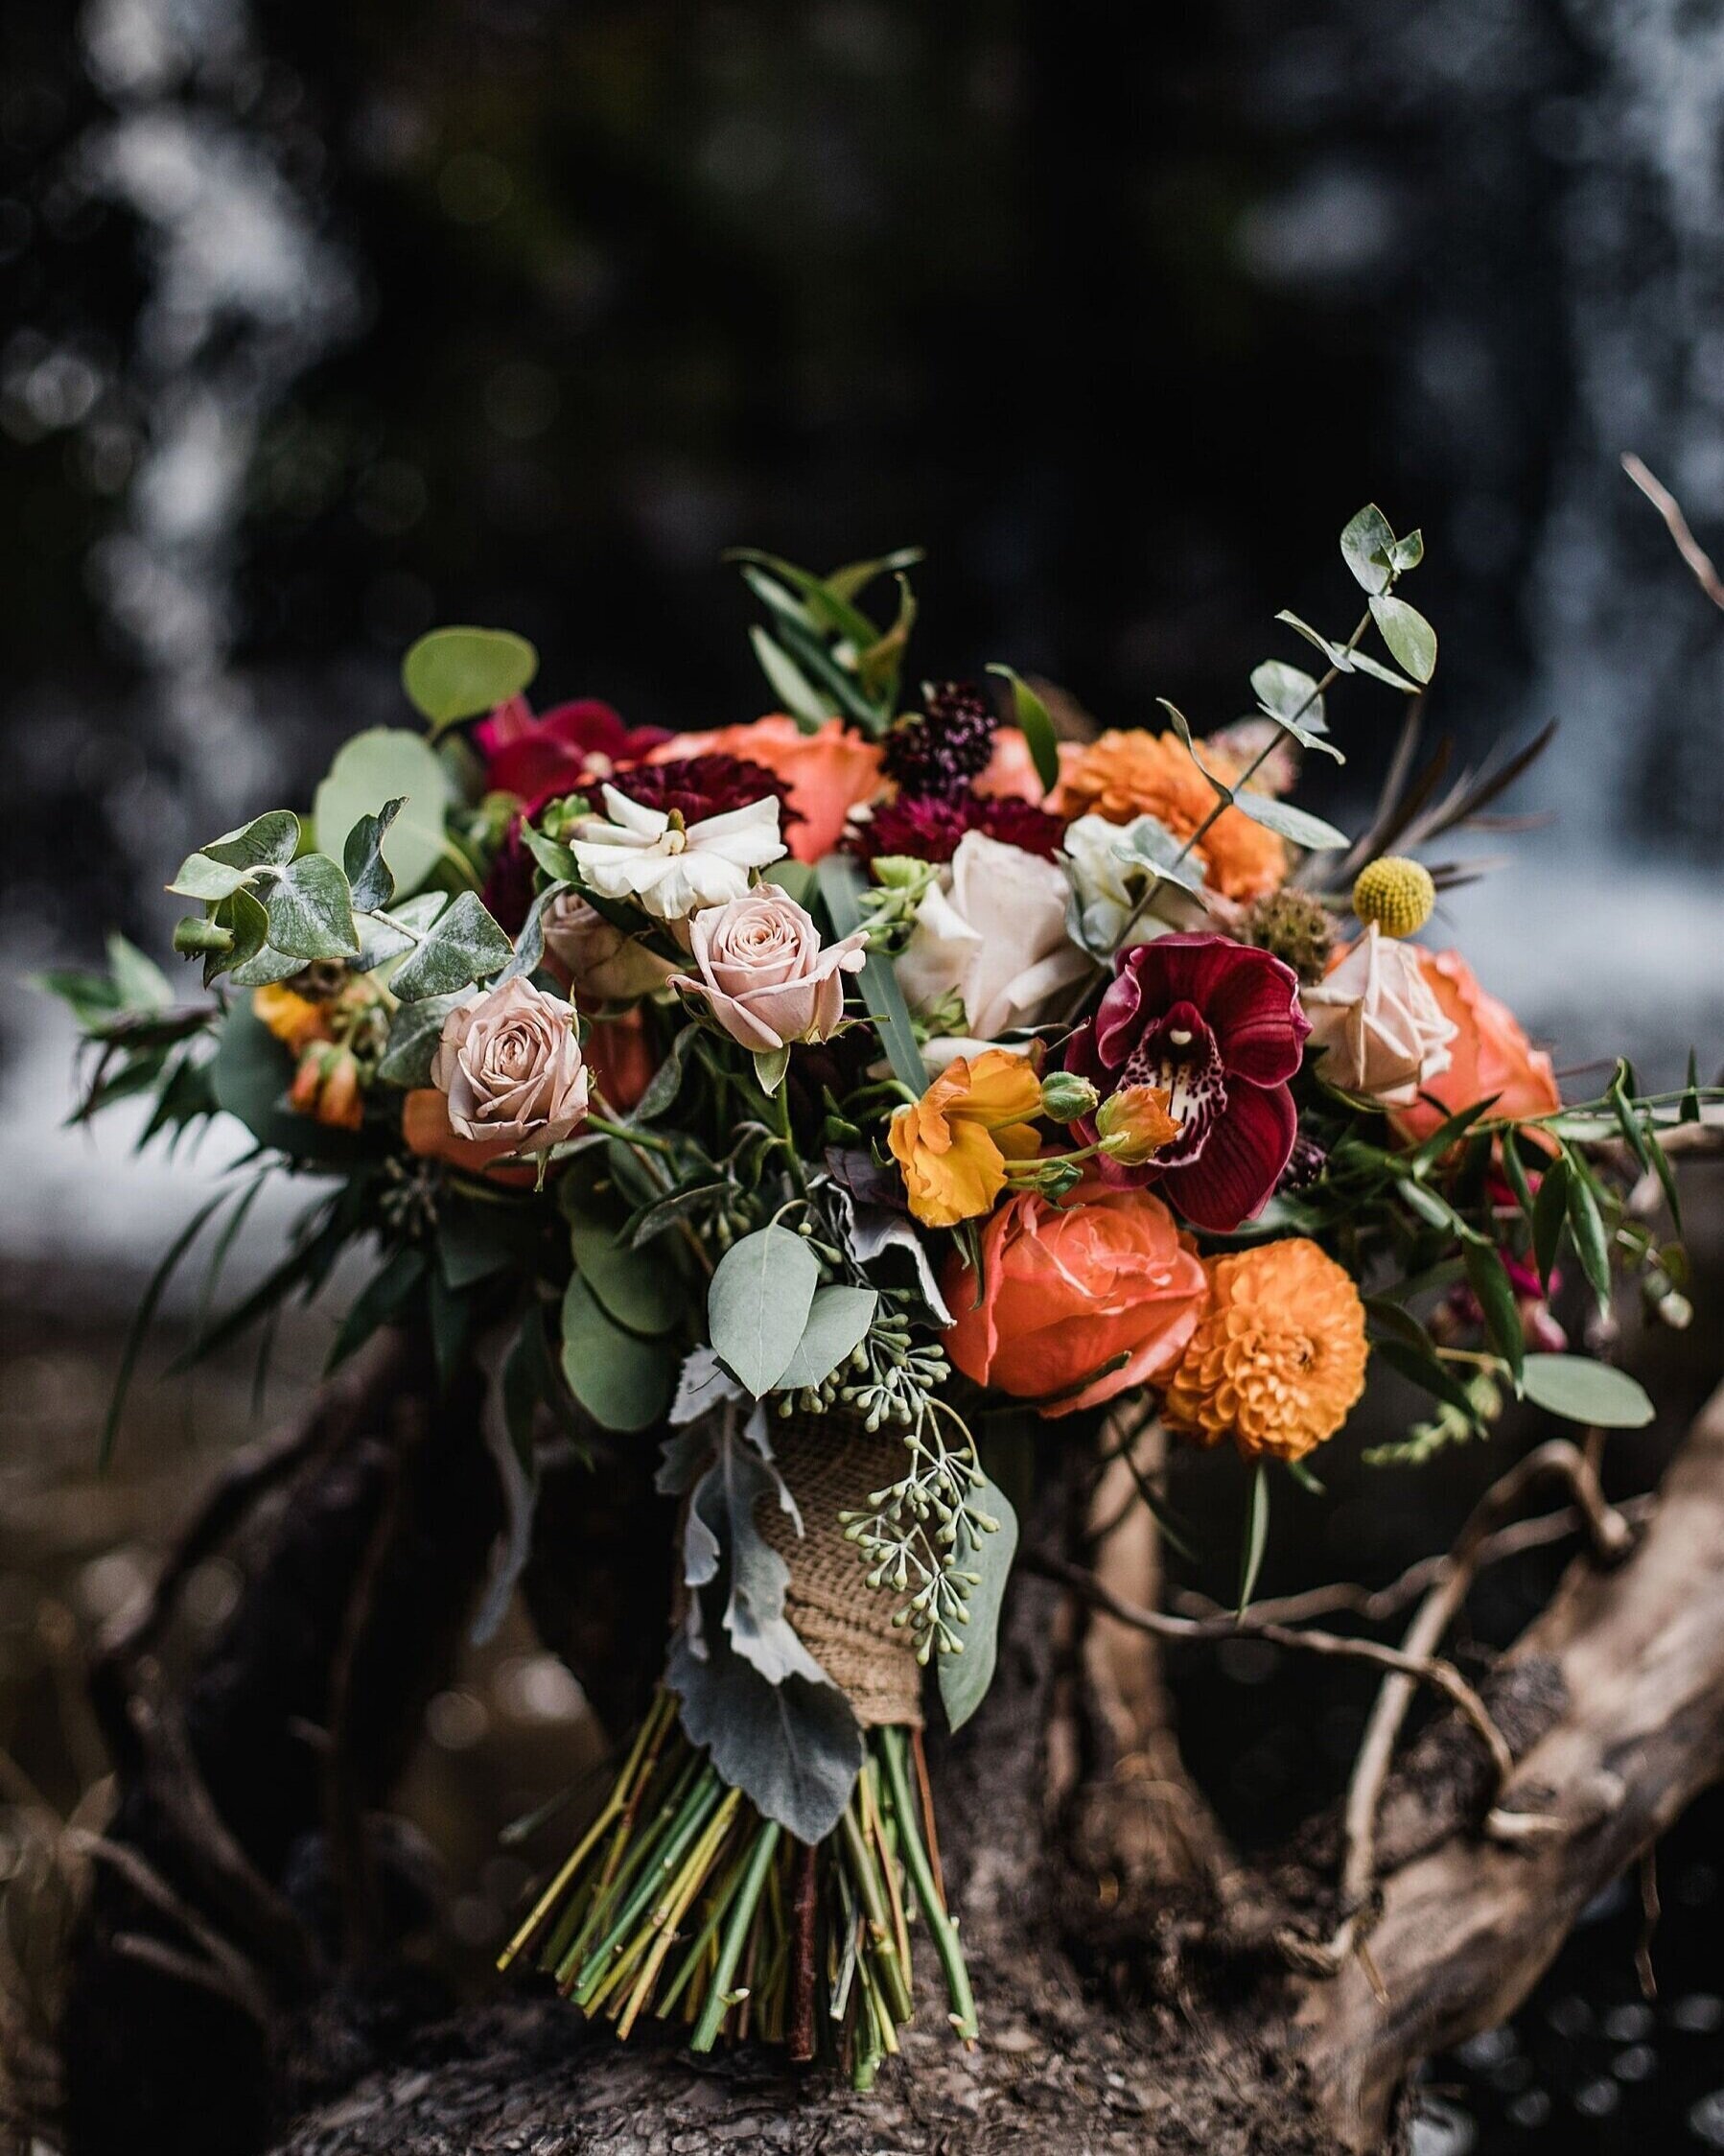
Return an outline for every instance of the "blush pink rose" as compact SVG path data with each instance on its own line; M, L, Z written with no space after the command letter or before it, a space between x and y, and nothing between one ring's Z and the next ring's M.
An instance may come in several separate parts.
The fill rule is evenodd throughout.
M482 992L448 1014L432 1066L432 1084L446 1096L451 1128L457 1137L483 1142L506 1138L505 1151L516 1154L547 1150L569 1137L587 1114L590 1083L577 1035L574 1007L519 978Z
M1374 921L1357 942L1336 961L1321 983L1302 989L1301 1003L1312 1023L1308 1050L1323 1050L1318 1075L1339 1088L1386 1109L1405 1109L1416 1102L1420 1090L1449 1069L1456 1026L1444 1013L1423 973L1417 948L1382 935Z
M679 976L675 986L690 995L705 995L715 1020L734 1041L754 1053L770 1054L794 1043L823 1041L837 1027L843 1013L843 973L860 971L865 959L865 933L859 930L823 949L813 918L784 891L767 883L739 899L696 912L689 921L690 948L699 977Z
M1483 989L1459 951L1418 949L1420 969L1445 1017L1456 1026L1448 1068L1421 1090L1421 1098L1391 1115L1394 1128L1407 1142L1416 1142L1431 1135L1446 1117L1494 1096L1493 1117L1530 1118L1555 1112L1562 1104L1550 1056L1533 1046L1512 1011Z

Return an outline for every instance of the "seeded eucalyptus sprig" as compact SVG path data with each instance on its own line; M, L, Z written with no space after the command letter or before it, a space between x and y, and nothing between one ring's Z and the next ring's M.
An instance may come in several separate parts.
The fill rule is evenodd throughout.
M868 1510L840 1513L849 1539L856 1542L869 1568L869 1585L909 1597L894 1620L912 1629L920 1662L964 1652L970 1596L983 1581L974 1561L982 1537L998 1533L1000 1522L980 1503L980 1492L988 1487L969 1430L950 1408L930 1400L927 1411L905 1437L910 1465L897 1482L870 1494ZM948 1443L942 1428L943 1418L950 1423L956 1442Z

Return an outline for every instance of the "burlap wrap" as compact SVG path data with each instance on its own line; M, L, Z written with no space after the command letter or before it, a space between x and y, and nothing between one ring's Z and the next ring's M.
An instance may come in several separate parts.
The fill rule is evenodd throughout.
M846 1538L838 1514L865 1508L870 1494L898 1480L905 1470L906 1454L897 1434L869 1435L854 1415L834 1411L822 1416L797 1415L769 1426L774 1459L801 1512L804 1535L777 1505L762 1500L756 1518L767 1541L783 1557L791 1569L784 1609L798 1635L850 1702L861 1724L921 1726L920 1668L909 1626L895 1627L892 1619L903 1597L870 1586L864 1562L856 1545Z

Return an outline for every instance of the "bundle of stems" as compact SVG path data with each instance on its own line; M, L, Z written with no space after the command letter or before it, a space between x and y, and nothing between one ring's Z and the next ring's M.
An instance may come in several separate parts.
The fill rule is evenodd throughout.
M683 1733L673 1696L661 1689L598 1815L499 1958L502 1970L527 1955L586 2015L607 2017L625 2039L643 2014L689 2026L691 2049L708 2051L721 2035L785 2043L793 2059L837 2062L865 2090L913 2013L911 1929L925 1924L945 1981L953 2029L967 2048L977 2040L976 2012L955 1922L946 1906L920 1732L897 1727L869 1729L863 1768L838 1827L818 1845L803 1844L755 1810Z

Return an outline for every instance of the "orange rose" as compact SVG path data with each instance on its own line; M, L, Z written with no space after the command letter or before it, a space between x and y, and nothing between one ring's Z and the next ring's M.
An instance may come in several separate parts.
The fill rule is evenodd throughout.
M1539 1116L1555 1111L1562 1105L1550 1057L1531 1045L1522 1026L1505 1005L1486 993L1457 950L1436 951L1416 948L1422 973L1444 1016L1456 1027L1448 1068L1431 1077L1421 1089L1426 1097L1392 1113L1391 1125L1408 1143L1416 1142L1430 1135L1446 1116L1496 1095L1492 1115L1508 1118Z
M470 1173L484 1173L490 1180L530 1187L538 1177L534 1166L513 1163L490 1165L511 1150L514 1141L507 1136L484 1141L466 1138L454 1132L450 1120L447 1095L434 1086L408 1090L403 1106L403 1138L409 1152L422 1158L437 1159Z
M654 764L701 755L723 754L754 761L787 782L791 805L804 819L785 832L786 842L797 859L812 863L836 849L850 808L873 799L881 787L881 751L833 716L810 735L786 715L773 715L755 721L674 737L651 752L647 761Z
M1177 1362L1199 1323L1209 1291L1202 1266L1181 1238L1167 1207L1149 1190L1111 1187L1087 1178L1063 1207L1035 1192L1014 1193L981 1230L982 1288L978 1303L974 1277L954 1254L943 1286L949 1305L961 1314L943 1341L953 1364L979 1384L1025 1399L1065 1394L1040 1410L1050 1418L1095 1406L1163 1372Z

